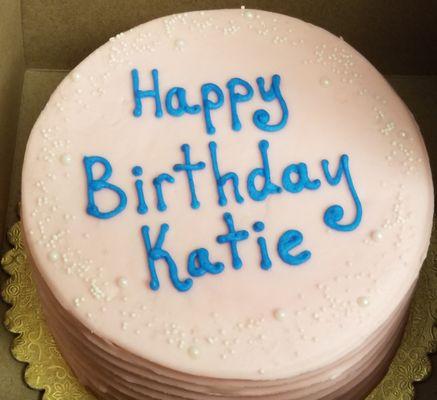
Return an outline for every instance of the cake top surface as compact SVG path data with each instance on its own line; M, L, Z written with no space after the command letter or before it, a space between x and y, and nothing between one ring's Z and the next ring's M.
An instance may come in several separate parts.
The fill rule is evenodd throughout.
M192 12L157 19L114 37L75 68L57 88L34 127L28 143L23 171L22 216L26 238L35 265L60 303L96 335L154 363L191 374L221 378L268 379L289 377L327 365L352 351L386 321L406 295L416 279L428 245L433 208L432 181L425 147L414 119L383 77L358 53L338 37L302 21L279 14L246 9Z

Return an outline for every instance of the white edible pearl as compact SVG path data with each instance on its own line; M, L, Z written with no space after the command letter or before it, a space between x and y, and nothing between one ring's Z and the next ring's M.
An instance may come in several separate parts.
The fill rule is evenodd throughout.
M275 319L279 321L280 321L284 320L286 316L286 312L282 309L275 309L273 313Z
M62 154L60 158L60 162L64 165L69 165L71 163L72 159L71 155L67 153L63 154Z
M382 232L378 230L375 230L371 232L371 236L372 240L377 241L378 241L382 240L383 236Z
M128 286L128 282L127 278L123 277L120 277L118 280L118 285L120 288L124 288Z
M175 47L179 49L183 48L185 45L185 41L182 39L176 39L175 42Z
M330 86L331 82L331 80L330 79L326 77L322 77L319 82L322 87L326 87Z
M365 296L364 296L357 298L357 304L361 307L367 307L370 303L369 298Z
M74 81L78 81L81 77L81 75L77 72L73 72L71 76L71 79Z
M190 346L188 349L188 353L191 358L196 359L198 358L200 354L200 350L195 346Z
M59 252L55 250L53 250L49 252L48 257L50 261L55 262L59 260L60 256Z

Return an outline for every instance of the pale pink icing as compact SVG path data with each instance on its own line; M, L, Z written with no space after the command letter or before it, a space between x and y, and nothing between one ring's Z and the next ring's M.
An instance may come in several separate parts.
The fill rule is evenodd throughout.
M134 377L156 368L153 380L165 393L166 387L194 393L212 384L217 395L225 396L235 383L240 398L262 393L265 398L277 398L274 392L288 391L284 398L324 398L338 389L332 365L346 369L354 384L361 379L353 371L369 370L369 362L384 365L391 349L367 360L365 354L372 352L371 338L379 337L382 344L391 340L404 316L391 317L408 299L428 247L433 209L433 190L427 154L415 120L381 75L357 52L340 39L319 28L289 17L255 10L218 10L171 16L149 22L111 40L82 62L58 87L34 127L28 143L23 171L22 216L26 241L42 287L47 309L58 308L62 316L48 311L48 320L69 362L93 390L112 385L114 398L148 398L149 384ZM290 119L285 129L270 135L252 126L251 115L255 109L267 107L276 117L279 110L256 97L239 107L243 130L237 133L231 130L228 104L212 114L218 133L207 136L201 115L157 119L152 115L150 99L145 101L145 114L134 119L130 69L139 68L142 86L150 86L150 69L158 68L162 93L174 86L184 86L192 103L200 100L200 84L213 81L223 88L230 77L241 77L253 84L258 76L282 75L281 88L290 110ZM259 203L248 199L245 184L247 174L261 162L256 144L262 139L270 140L269 154L273 181L278 182L284 168L292 162L307 162L312 177L321 177L320 161L325 158L336 165L341 154L348 153L354 183L363 205L363 219L357 230L348 233L332 231L323 224L323 212L331 204L342 204L348 221L355 211L345 184L293 195L284 193ZM225 273L196 279L192 290L181 294L170 285L164 265L157 268L162 288L155 293L148 288L149 275L139 226L150 225L153 238L164 221L172 226L165 242L178 264L181 275L186 278L185 262L190 250L204 245L216 259L225 261ZM111 160L114 170L112 179L128 193L128 209L112 220L98 220L86 214L86 184L82 161L83 155L101 155ZM238 227L250 231L254 221L262 218L274 267L268 272L260 270L255 234L239 246L244 267L237 271L231 268L229 248L215 243L216 236L225 232L222 213L230 210ZM182 161L181 143L191 143L193 161L205 160L208 169L196 174L196 186L201 208L191 210L185 176L175 174L176 183L165 187L168 210L162 214L156 211L151 179L161 172L172 173L172 166ZM222 172L235 171L240 175L240 188L246 202L238 206L227 188L229 207L218 207L207 147L209 140L217 141ZM282 263L275 250L279 235L287 229L300 229L304 235L304 246L313 252L311 260L296 269ZM149 210L145 216L137 215L134 182L130 169L141 164ZM89 351L72 351L64 341L76 337ZM308 375L313 386L302 394L298 377ZM133 380L139 393L122 394L123 388ZM107 370L106 363L120 364L120 377ZM109 206L114 198L101 193L98 201ZM276 309L284 310L285 316L280 322L273 317ZM360 297L368 300L368 307L358 305ZM120 277L128 281L124 289L118 284ZM194 347L200 352L196 358L189 355ZM191 398L180 393L168 398Z
M219 393L223 399L233 399L242 398L253 399L262 398L291 400L328 399L359 399L370 390L381 376L396 347L402 332L408 301L401 305L394 315L361 347L352 354L328 366L323 370L302 375L288 380L256 381L201 378L170 371L128 355L112 344L103 342L79 324L69 329L70 321L65 321L62 308L56 302L39 276L35 274L41 293L45 312L50 315L49 324L62 352L81 381L90 389L106 399L108 394L118 393L119 399L142 398L171 399L181 398L200 399L215 398ZM135 396L132 392L143 393Z

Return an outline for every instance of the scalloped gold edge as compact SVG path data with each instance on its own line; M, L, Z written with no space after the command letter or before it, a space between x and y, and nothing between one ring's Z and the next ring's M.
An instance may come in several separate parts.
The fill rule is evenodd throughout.
M11 351L15 359L26 364L25 381L32 389L44 391L43 400L58 400L66 396L72 400L95 400L77 380L63 359L45 323L35 286L32 279L21 235L21 225L18 221L8 230L8 239L13 248L6 252L1 261L2 266L9 276L1 291L3 299L12 306L5 314L5 324L8 330L17 335L11 345ZM429 252L421 272L405 333L401 345L396 354L385 377L365 400L409 400L414 398L414 382L422 381L431 374L431 365L428 355L437 351L437 219L435 219Z
M19 222L12 226L8 232L8 240L13 248L4 255L1 261L2 266L9 276L2 289L2 298L12 306L5 314L5 325L9 331L18 335L11 343L11 353L16 360L27 364L25 368L24 378L27 385L36 390L43 390L43 400L57 400L67 398L73 400L95 400L77 380L63 359L57 348L56 344L45 323L35 286L32 280L31 274L21 236L21 226Z

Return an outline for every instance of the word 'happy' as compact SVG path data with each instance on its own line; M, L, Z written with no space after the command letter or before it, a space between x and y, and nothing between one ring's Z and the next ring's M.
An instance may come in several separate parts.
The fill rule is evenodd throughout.
M225 104L225 96L223 91L217 84L209 82L202 85L200 89L201 99L201 104L188 105L186 89L181 87L173 87L166 93L164 102L168 115L175 117L180 117L187 113L193 115L202 113L205 121L205 129L208 134L214 134L216 129L212 119L212 111L220 109ZM289 114L287 105L281 93L280 84L281 79L279 75L272 75L270 87L266 89L266 83L264 77L258 77L256 81L258 92L262 100L266 102L277 101L281 110L281 117L277 123L270 123L270 113L263 109L256 110L253 114L253 122L256 127L267 132L274 132L283 128L287 123ZM135 106L133 113L134 117L141 117L143 113L143 100L149 98L154 102L155 110L155 117L159 118L164 117L159 80L159 74L156 69L152 70L153 89L141 90L138 69L132 69L132 77ZM238 104L250 101L254 95L254 89L250 83L240 78L231 78L226 85L228 93L232 129L240 132L242 125L238 113Z

